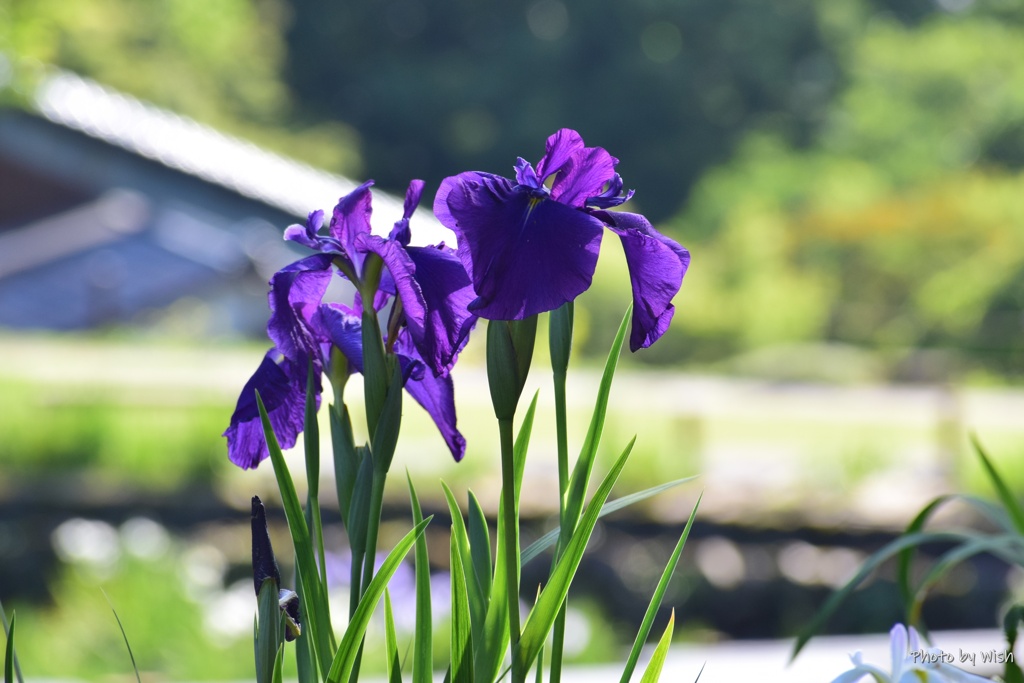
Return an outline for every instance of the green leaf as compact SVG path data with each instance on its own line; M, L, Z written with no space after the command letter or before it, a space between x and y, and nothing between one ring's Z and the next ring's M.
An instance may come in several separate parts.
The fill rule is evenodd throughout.
M374 466L379 473L388 473L396 449L400 431L402 414L402 403L404 379L400 365L396 361L392 375L371 442L371 449L373 454Z
M620 683L628 683L631 678L643 646L647 638L672 576L680 558L683 548L694 523L698 508L703 494L701 494L694 506L672 554L664 569L648 607L629 656Z
M1019 625L1024 618L1024 605L1014 604L1007 612L1004 618L1004 630L1007 641L1007 652L1015 651ZM1018 664L1008 657L1004 669L1003 679L1004 683L1024 683L1024 672Z
M975 435L971 434L971 441L979 457L995 488L999 499L1008 513L1018 534L1024 534L1024 511L1005 482L1000 476Z
M656 683L660 678L664 663L667 656L672 637L674 625L674 610L672 610L668 624L663 634L641 679L641 683ZM622 680L629 681L628 676Z
M7 641L6 646L4 666L4 671L5 683L14 683L14 640L16 616L16 612L12 612L9 625L7 625L6 632Z
M910 607L910 614L917 622L928 591L956 565L973 556L982 553L990 553L1020 566L1024 566L1024 540L1017 533L1003 535L977 536L944 553L931 568L915 592Z
M473 635L478 639L482 638L482 629L486 616L487 600L481 591L480 582L476 580L468 534L462 515L454 495L446 483L442 481L441 485L448 504L452 522L452 542L456 548L452 551L460 564L460 570L465 578L465 586L471 618L470 623L474 631Z
M477 589L485 603L490 593L492 568L491 559L490 537L486 518L479 501L470 490L467 495L469 499L468 526L469 544L473 569L473 577L477 584Z
M415 526L395 547L385 559L380 569L369 584L354 612L326 677L327 683L347 683L352 673L362 640L375 608L392 576L406 555L429 522L431 518L427 518Z
M602 517L641 501L645 500L674 487L690 482L698 478L697 476L690 476L653 487L610 501L603 506L599 516ZM556 528L548 532L535 541L521 553L521 564L525 565L534 559L555 543L559 539L560 529Z
M394 620L392 605L389 591L385 589L384 597L385 611L385 634L386 660L389 683L402 683L401 666L398 652L397 637Z
M339 405L331 405L329 411L331 427L332 446L335 469L335 478L339 507L343 523L348 530L349 522L349 513L360 461L360 457L355 446L350 414L346 405Z
M322 672L326 672L333 655L334 645L332 628L322 607L326 602L326 596L321 594L321 586L309 531L288 469L261 397L257 390L256 399L267 444L281 496L294 547L298 577L304 593L304 608L308 623L303 625L310 630L313 648Z
M484 624L482 644L475 642L475 671L480 681L492 681L496 679L503 663L510 636L507 612L508 604L505 598L507 587L507 578L505 556L505 526L501 514L497 521L497 539L494 558L494 571L487 602L487 610ZM536 410L539 392L536 392L524 417L514 444L515 475L517 492L521 485L526 453L529 446ZM504 492L499 498L499 510L503 504Z
M318 683L319 679L317 666L311 646L309 633L308 629L303 628L299 636L295 641L296 653L297 677L299 683ZM302 593L298 591L300 598L300 607L302 603Z
M600 384L590 425L582 448L570 478L565 504L565 514L561 524L560 543L563 548L567 544L580 517L589 484L595 458L600 442L606 417L612 382L631 315L632 306L628 306L608 355Z
M271 683L276 656L284 639L280 630L281 616L279 604L279 587L276 581L271 579L263 582L258 597L258 616L256 640L256 675L257 683Z
M308 366L303 437L308 490L311 498L317 498L319 494L320 458L319 427L317 419L317 410L314 369L310 359Z
M602 508L631 452L635 441L635 436L626 447L604 479L584 513L563 554L553 570L548 581L530 614L523 630L518 649L513 654L513 672L526 672L534 661L548 634L560 607L566 596Z
M432 616L430 571L428 549L425 533L416 538L415 547L416 607L416 629L414 634L412 675L414 683L432 683ZM422 511L414 485L407 469L407 478L414 524L420 524L423 519Z
M533 397L521 424L515 440L513 449L515 473L515 498L518 502L521 490L523 475L525 467L526 455L529 447L539 393L539 389Z
M318 499L320 471L320 450L319 427L317 417L317 408L313 366L311 359L308 368L303 439L308 491L305 513L306 523L312 534L311 541L319 559L320 595L327 595L326 574L326 556L324 548L321 517ZM330 624L329 601L325 600L321 605L326 623Z
M12 612L11 621L8 623L7 616L1 603L0 605L0 623L3 627L8 640L7 645L7 654L5 658L5 666L13 668L14 677L17 679L18 683L23 683L23 680L13 643L13 630L14 612ZM5 672L6 676L5 683L10 683L11 679L10 674Z
M791 662L813 636L827 621L849 595L880 565L904 549L927 543L970 540L972 535L960 532L932 532L905 535L898 537L868 557L855 575L842 587L833 593L822 607L806 626L798 634L791 657Z
M123 639L131 661L136 678L138 683L141 683L141 679L135 658L126 633L117 613L105 592L102 593L110 606Z
M460 550L461 540L457 538L457 527L453 524L451 531L450 550L451 606L451 634L450 649L451 677L452 683L474 683L473 662L472 631L470 609L470 601L467 589L467 579L464 569L464 559Z
M282 683L283 679L284 644L283 641L278 649L274 662L273 671L272 683Z
M379 323L376 312L371 305L362 311L361 331L363 358L364 402L369 435L375 435L377 428L377 423L387 397L391 374L388 370ZM375 254L369 254L363 268L369 265L371 261L375 264L381 261ZM372 294L363 301L371 302L373 298Z
M362 583L362 569L367 547L367 539L370 511L370 501L374 475L372 457L368 448L358 446L357 451L360 458L360 465L356 478L356 483L349 513L349 544L352 556L350 591L350 612L354 611L359 600Z

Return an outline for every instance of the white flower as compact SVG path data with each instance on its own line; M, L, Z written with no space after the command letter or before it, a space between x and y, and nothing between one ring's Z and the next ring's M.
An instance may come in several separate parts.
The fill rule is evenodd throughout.
M875 666L864 663L860 651L851 656L854 668L838 676L831 683L855 683L870 675L876 683L991 683L991 679L983 678L951 666L952 656L936 648L922 649L920 636L912 626L909 630L902 624L896 624L890 632L890 645L892 660L892 673L890 674Z

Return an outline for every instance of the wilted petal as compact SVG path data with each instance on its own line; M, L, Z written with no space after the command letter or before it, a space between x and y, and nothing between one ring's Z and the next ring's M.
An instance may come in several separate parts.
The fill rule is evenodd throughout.
M554 309L575 298L590 286L600 246L602 223L590 215L549 199L498 176L475 173L465 173L444 180L437 201L447 205L441 211L452 219L447 226L456 233L460 246L459 255L471 277L478 297L470 306L470 310L481 317L502 320L520 319Z
M223 435L227 437L229 459L244 469L254 468L269 455L256 400L256 391L258 391L266 409L276 437L283 449L293 447L303 427L308 363L294 363L286 358L276 349L270 349L256 371L243 388L228 428ZM319 386L317 386L317 405L319 405Z
M648 347L667 331L675 310L671 300L678 292L690 261L690 253L674 241L656 231L644 217L637 213L595 212L621 240L629 269L633 296L632 326L630 340L630 347L632 351Z

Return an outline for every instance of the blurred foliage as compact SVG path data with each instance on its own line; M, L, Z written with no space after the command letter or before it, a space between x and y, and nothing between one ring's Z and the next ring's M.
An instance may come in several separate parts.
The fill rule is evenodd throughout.
M289 6L278 0L218 0L214 2L162 0L141 3L130 0L3 0L0 4L0 50L17 55L16 70L37 72L44 63L68 69L228 132L336 172L359 173L358 135L340 120L310 121L295 105L280 72L287 52L279 27L288 20Z
M798 142L805 137L835 88L837 75L831 50L820 33L813 0L750 0L673 2L598 0L574 4L557 0L482 4L458 0L379 0L290 0L293 20L288 31L288 80L310 108L325 118L341 118L356 127L363 137L368 173L386 187L403 188L411 175L435 185L444 177L470 168L509 174L518 155L534 162L543 154L543 140L560 127L576 128L590 144L601 145L620 157L622 174L630 187L641 188L634 203L657 220L678 209L706 166L726 160L739 133L766 116Z
M696 258L681 299L675 355L709 361L768 345L820 340L853 344L881 352L893 378L939 380L973 369L1017 377L1024 375L1024 64L1024 21L1008 21L999 3L980 3L958 14L935 12L909 26L894 16L851 3L822 3L819 18L837 38L848 83L830 105L810 145L798 148L773 130L753 130L741 141L734 159L704 175L687 209L671 221L670 233L684 235ZM930 364L907 349L931 349L947 353Z
M223 402L205 403L193 392L185 402L161 397L159 390L144 393L92 386L77 387L40 382L2 380L0 384L0 411L5 417L0 423L0 472L7 476L88 471L112 483L129 483L149 489L170 490L188 481L207 480L226 469L223 440L220 435L230 415Z
M423 177L433 187L442 177L470 168L508 174L517 155L536 161L546 135L566 125L619 156L626 185L640 189L629 209L646 213L694 253L673 332L637 360L653 363L700 363L802 379L801 359L813 357L820 376L849 379L1019 378L1024 372L1024 206L1024 6L1012 0L829 0L640 2L538 0L494 6L455 0L218 0L214 2L103 0L2 0L0 4L0 49L12 49L23 72L36 60L59 65L333 170L374 177L385 188L403 190L409 177ZM603 330L614 328L627 296L625 267L612 238L594 286L578 306L583 354L603 354Z
M187 585L184 563L167 552L158 558L136 558L125 554L104 565L77 563L66 565L52 588L55 602L49 609L19 609L18 654L21 666L29 678L66 677L71 673L78 680L107 680L114 671L127 680L132 677L132 662L111 608L116 610L142 676L153 673L170 680L238 680L253 676L251 636L228 638L213 635L204 623L205 600L212 604L218 594L206 595ZM99 588L109 591L109 604Z

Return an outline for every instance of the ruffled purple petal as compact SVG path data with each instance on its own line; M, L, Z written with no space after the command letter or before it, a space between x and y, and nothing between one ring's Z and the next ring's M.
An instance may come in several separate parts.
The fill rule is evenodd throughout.
M323 336L313 323L313 317L321 302L332 276L332 255L323 253L313 255L287 266L275 274L270 281L269 305L272 311L267 328L268 335L283 355L294 362L308 356L319 358L319 344Z
M229 460L244 469L254 468L269 455L255 396L258 391L266 409L277 440L283 449L294 447L298 435L303 429L308 365L308 360L301 363L293 362L286 358L275 348L269 351L256 371L243 388L228 427L223 436L227 437ZM316 384L317 402L319 407L320 380L317 372Z
M632 351L648 347L667 331L675 311L671 301L678 292L690 261L690 253L674 241L656 231L644 217L636 213L595 212L621 240L629 269L633 296L633 307L630 346Z
M435 205L435 213L456 234L460 244L459 255L471 278L478 297L470 306L470 310L481 317L500 320L519 319L554 309L575 298L590 286L598 255L603 225L591 215L554 201L537 196L535 192L498 176L476 173L465 173L444 180Z
M363 368L361 321L358 311L353 311L340 304L323 304L318 311L322 325L332 343L338 348L348 361L350 368L355 372L362 374Z
M591 197L586 200L586 206L602 209L606 209L620 205L631 199L634 194L634 190L630 190L622 196L623 182L620 175L616 173L613 178L609 181L607 187L601 194Z
M607 184L614 181L616 174L614 168L619 161L601 147L577 149L559 169L551 190L552 198L562 203L581 209L589 198L600 195Z
M359 241L360 248L378 254L382 259L394 285L394 290L401 300L408 330L419 354L434 374L446 375L454 363L458 352L468 337L468 328L475 323L476 317L466 310L475 297L471 282L461 262L451 249L436 247L403 247L397 242L369 234Z
M417 378L414 374L405 384L406 391L425 409L437 426L455 461L461 461L466 451L466 440L457 429L454 396L454 385L451 376L436 376L430 372L424 372ZM396 351L416 361L416 352L410 341L402 335L396 344Z
M416 179L411 181L405 196L403 217L395 223L388 239L397 241L404 246L408 245L411 239L411 232L409 226L409 222L420 201L425 183L421 180Z
M521 157L518 157L515 166L515 177L518 184L534 189L541 189L543 186L543 181L538 176L531 164Z
M308 214L306 223L302 225L295 224L290 226L285 230L284 237L285 241L294 241L307 247L319 251L320 249L320 240L318 233L323 223L324 212L321 210L316 210Z
M355 262L357 267L361 267L361 260L357 259L358 254L354 247L356 238L361 234L369 234L371 230L370 220L372 212L371 195L370 188L374 184L372 180L364 183L347 195L341 198L334 208L329 230L331 235L342 247L347 255Z
M476 296L469 278L461 262L452 249L442 247L409 247L405 252L414 265L416 278L426 305L426 313L422 321L418 322L417 327L422 330L422 337L418 339L412 324L408 328L413 334L413 340L421 356L435 374L447 375L456 360L458 354L467 341L469 332L477 320L477 316L469 312L468 308Z
M546 149L545 154L537 164L537 174L542 182L549 176L559 171L566 163L573 154L585 148L583 140L579 133L571 129L564 128L551 135L546 141Z

